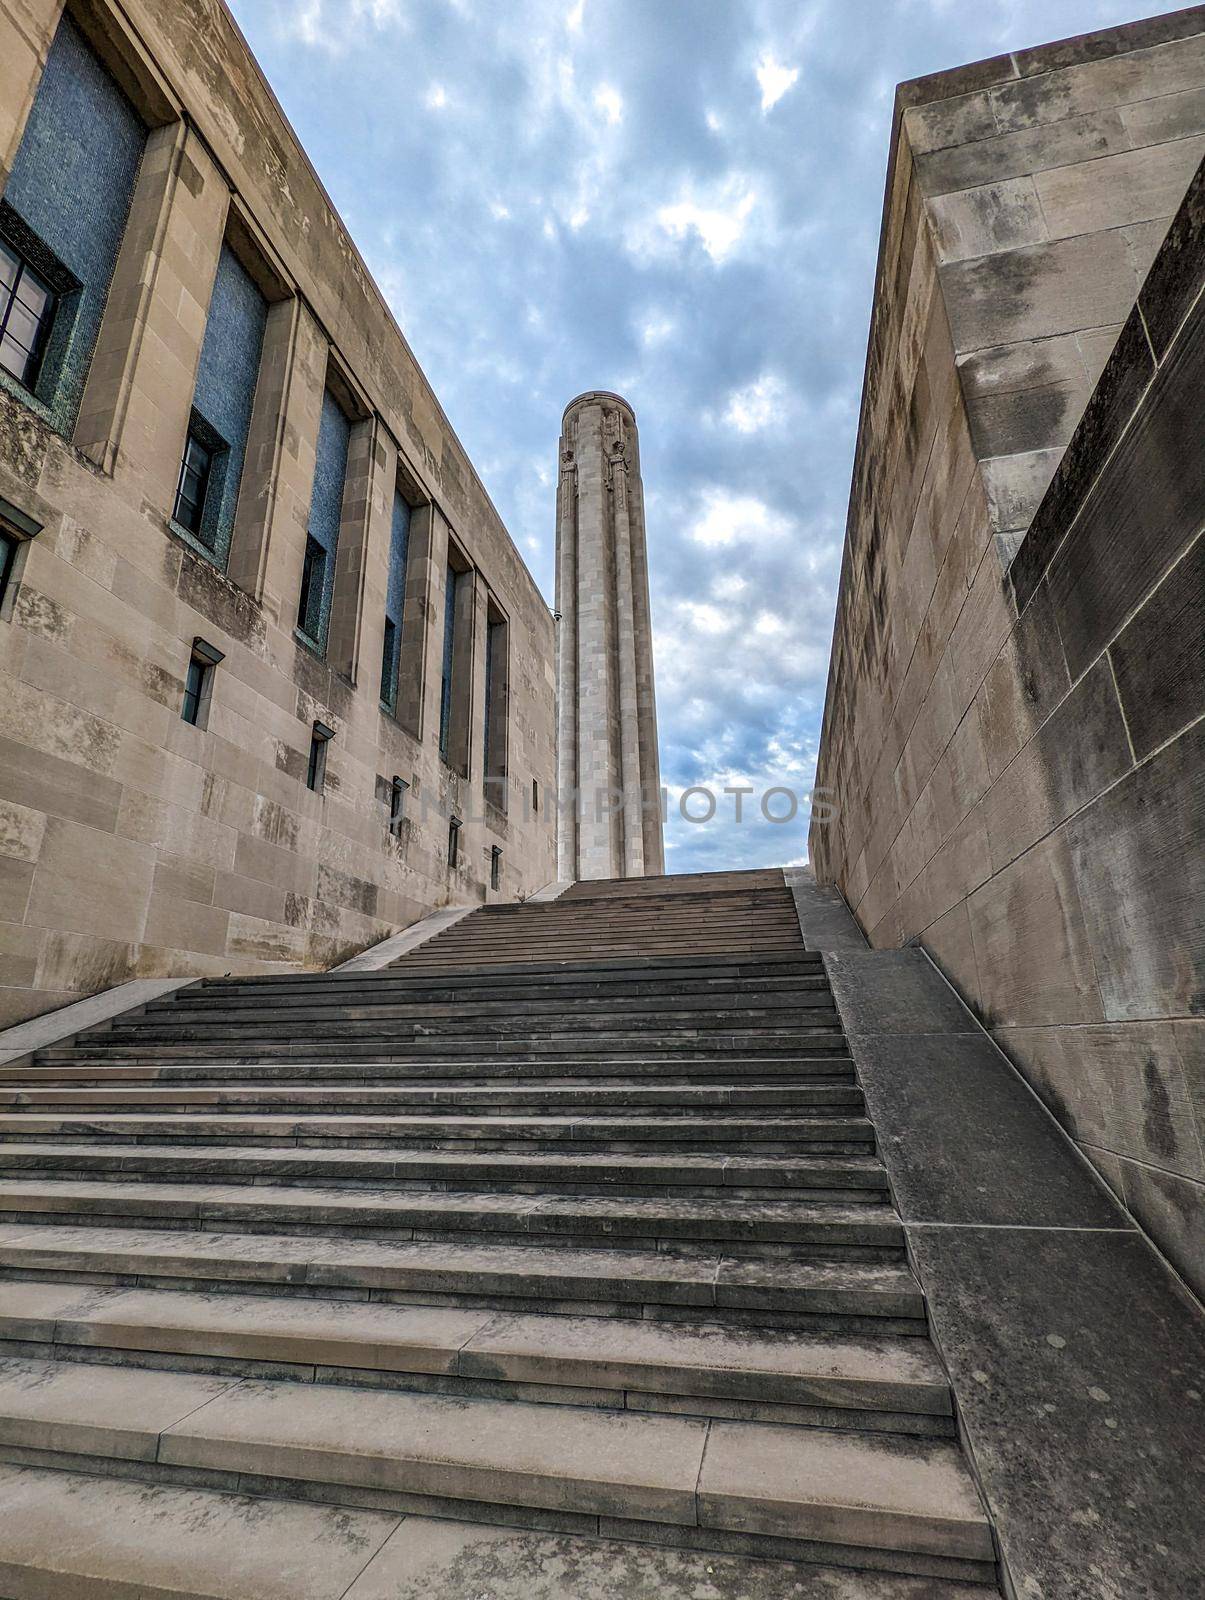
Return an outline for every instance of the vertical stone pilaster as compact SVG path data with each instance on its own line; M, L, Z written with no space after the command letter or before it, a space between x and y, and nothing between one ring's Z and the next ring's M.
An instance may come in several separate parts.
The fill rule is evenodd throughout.
M22 137L28 116L63 9L63 0L21 0L18 4L6 7L6 16L0 23L0 195L5 186Z
M439 678L432 666L440 661L435 631L437 620L442 625L443 572L446 565L447 527L435 506L429 503L413 510L410 524L399 670L397 719L415 738L423 739L427 728L438 728L439 706Z
M109 473L136 472L150 503L172 507L192 401L210 297L222 242L230 191L201 142L184 122L173 122L150 132L75 428L74 443Z
M331 613L326 654L332 666L354 683L358 681L362 632L365 626L364 599L370 539L388 541L388 512L378 482L384 465L379 447L383 430L378 418L371 416L356 422L352 428L344 486ZM394 472L396 476L396 456L394 452Z
M572 402L564 416L558 496L559 722L558 772L561 804L558 851L561 878L635 877L663 870L660 814L656 807L659 786L643 503L636 424L631 408L618 396L593 391ZM567 806L575 786L579 795L575 816Z

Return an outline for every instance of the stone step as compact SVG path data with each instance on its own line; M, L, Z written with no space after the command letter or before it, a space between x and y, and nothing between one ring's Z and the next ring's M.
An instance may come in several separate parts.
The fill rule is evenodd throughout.
M62 1283L8 1282L0 1306L0 1352L88 1359L88 1352L141 1358L136 1364L155 1366L155 1356L210 1363L209 1370L228 1371L241 1362L243 1375L286 1376L308 1382L369 1381L463 1393L488 1392L490 1386L513 1386L523 1400L733 1417L741 1406L760 1420L950 1434L953 1403L944 1373L928 1341L905 1337L857 1338L604 1318L527 1315L480 1310L148 1289L113 1289Z
M372 972L359 971L318 973L290 972L274 974L202 978L189 991L198 994L288 992L336 986L381 988L402 991L433 986L482 987L504 991L513 985L631 982L671 984L734 979L754 983L825 974L823 956L797 947L789 950L763 953L754 959L704 953L601 957L585 963L570 960L526 961L517 958L509 967L493 964L479 972L467 966L434 973L406 971L407 955L385 968Z
M108 1180L0 1178L0 1215L34 1220L82 1220L97 1226L126 1219L140 1225L195 1229L225 1225L286 1232L321 1230L399 1239L453 1237L581 1243L625 1240L634 1247L718 1242L756 1253L770 1247L807 1248L832 1254L847 1251L889 1253L903 1250L903 1229L894 1208L875 1193L854 1204L807 1199L748 1199L735 1196L518 1194L386 1189L354 1191L341 1188L235 1185Z
M641 1522L650 1534L681 1527L716 1536L765 1534L796 1542L803 1557L810 1543L902 1557L907 1571L918 1557L946 1576L968 1575L952 1563L991 1564L994 1554L990 1528L955 1443L562 1406L552 1427L545 1405L336 1386L226 1379L194 1374L15 1359L0 1363L0 1447L80 1458L81 1463L137 1462L148 1476L172 1480L174 1473L239 1472L243 1484L307 1486L335 1502L354 1504L366 1489L393 1498L397 1510L437 1510L449 1515L513 1508Z
M734 1038L775 1041L816 1030L840 1030L838 1013L830 1008L808 1008L777 1012L630 1013L625 1015L604 1012L588 1017L564 1013L529 1018L520 1013L500 1019L457 1016L390 1017L386 1014L358 1016L337 1011L328 1015L285 1009L258 1014L254 1020L215 1020L167 1016L137 1019L79 1035L82 1042L142 1047L159 1043L242 1040L258 1044L277 1038L287 1043L302 1028L309 1039L354 1039L421 1040L437 1033L440 1040L488 1041L514 1039L527 1043L550 1038L579 1039L592 1045L598 1039L654 1037L709 1040Z
M530 979L518 975L491 980L489 976L460 978L457 974L404 978L400 967L377 973L306 975L307 981L259 985L211 980L193 984L177 995L147 1001L146 1012L172 1010L179 1005L200 1008L224 1006L246 1010L265 1004L289 1004L295 1001L311 1004L445 1003L453 999L465 1002L510 1003L532 1000L625 999L664 998L690 1004L707 1004L712 998L773 999L792 994L830 991L824 971L807 969L778 976L776 968L756 977L718 976L684 970L680 975L628 973L582 968Z
M0 1139L99 1138L240 1142L323 1145L351 1141L367 1145L407 1145L412 1148L545 1149L603 1145L614 1151L656 1148L693 1149L732 1145L745 1152L809 1147L818 1154L873 1150L874 1129L866 1118L831 1112L826 1116L725 1114L661 1116L650 1115L502 1116L303 1114L192 1112L183 1114L102 1112L88 1113L9 1111L0 1114Z
M387 1513L23 1467L1 1467L0 1582L18 1600L228 1600L469 1600L465 1574L488 1600L568 1600L564 1574L572 1572L573 1600L773 1600L982 1600L984 1589L962 1582L904 1577L627 1543L618 1540L524 1530Z
M121 1076L139 1080L200 1081L207 1076L248 1082L275 1078L335 1082L345 1078L357 1083L409 1081L456 1085L497 1077L514 1084L608 1084L639 1083L677 1085L717 1079L726 1083L736 1079L745 1084L804 1081L853 1080L853 1059L842 1049L822 1055L691 1057L645 1059L630 1057L619 1063L593 1058L543 1056L527 1061L493 1057L471 1062L453 1057L420 1060L367 1058L351 1063L320 1058L238 1062L216 1055L191 1061L160 1061L155 1052L105 1054L97 1050L41 1051L32 1066L0 1067L0 1082L72 1081L92 1077L105 1084Z
M656 995L536 995L487 999L457 997L414 1000L386 996L300 996L241 1000L225 997L147 1006L144 1014L123 1020L124 1027L245 1025L281 1020L418 1021L449 1018L484 1022L550 1018L568 1023L581 1019L620 1017L636 1020L652 1014L711 1024L715 1019L769 1020L778 1024L797 1015L807 1018L815 1010L835 1010L828 984L816 984L808 990L794 986L777 993L741 995L734 993L710 996Z
M0 1170L13 1175L72 1173L212 1177L257 1183L305 1180L363 1186L396 1185L465 1189L488 1187L508 1190L639 1191L664 1188L786 1195L792 1191L825 1191L825 1197L878 1195L887 1192L886 1172L877 1158L868 1155L735 1157L722 1154L626 1155L581 1153L562 1156L537 1156L529 1153L415 1152L363 1149L336 1150L95 1144L81 1143L48 1144L31 1142L0 1145Z
M526 1063L549 1057L555 1060L604 1061L621 1074L632 1061L730 1061L734 1058L794 1059L810 1055L848 1054L846 1042L840 1029L833 1026L768 1037L759 1034L661 1035L649 1032L618 1035L516 1036L490 1040L457 1038L440 1033L394 1040L389 1038L315 1040L310 1036L281 1035L249 1041L243 1036L217 1041L150 1043L108 1042L110 1035L90 1035L85 1045L49 1047L36 1053L38 1063L102 1058L138 1059L148 1055L161 1060L213 1059L328 1059L334 1054L345 1060L426 1060L448 1058L467 1064L499 1058Z
M151 1108L186 1106L229 1106L244 1109L322 1106L332 1110L355 1108L398 1109L440 1107L472 1112L499 1108L505 1110L618 1107L638 1111L650 1106L688 1112L731 1107L785 1107L813 1112L862 1110L862 1091L855 1084L797 1085L784 1083L771 1086L706 1086L582 1088L464 1086L455 1088L336 1086L313 1087L283 1086L76 1087L68 1086L13 1088L0 1086L0 1108L46 1107L139 1106Z
M250 1287L272 1294L466 1305L545 1312L716 1322L734 1326L822 1329L850 1333L925 1334L923 1294L905 1263L798 1254L762 1259L709 1247L629 1250L505 1243L397 1242L311 1235L158 1230L143 1228L0 1222L0 1270L7 1278L48 1275L82 1281L245 1291Z

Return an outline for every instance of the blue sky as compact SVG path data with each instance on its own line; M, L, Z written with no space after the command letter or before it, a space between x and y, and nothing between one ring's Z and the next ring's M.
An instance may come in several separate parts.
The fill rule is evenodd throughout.
M687 785L809 788L814 772L869 315L894 84L903 79L1167 9L1101 0L231 0L235 15L546 597L552 599L557 432L565 402L587 388L617 389L633 403L640 426L649 540L662 772L671 794L668 871L800 861L806 853L806 824L734 823L731 797L707 826L681 822L672 801Z

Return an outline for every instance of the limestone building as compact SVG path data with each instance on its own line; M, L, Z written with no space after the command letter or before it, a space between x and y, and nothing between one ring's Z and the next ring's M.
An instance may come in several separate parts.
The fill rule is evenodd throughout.
M664 873L664 861L644 506L637 425L631 407L618 395L590 391L570 402L562 422L557 510L557 578L559 713L558 766L558 876L563 880L635 877Z
M324 967L441 905L516 898L554 879L555 708L554 619L226 10L191 0L8 0L0 6L0 1026L133 976Z
M1205 9L1197 7L903 84L897 97L873 314L818 774L836 815L812 826L811 853L819 877L838 886L875 947L922 943L1159 1247L1199 1291L1205 1284L1205 1176L1201 1098L1201 838L1205 481L1200 418L1205 374Z

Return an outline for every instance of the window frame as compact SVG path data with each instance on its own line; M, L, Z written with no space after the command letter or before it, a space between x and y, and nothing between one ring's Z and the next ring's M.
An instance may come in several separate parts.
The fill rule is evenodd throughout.
M391 782L389 806L389 833L395 838L400 836L403 824L406 820L405 811L405 799L411 784L395 774Z
M306 788L317 795L323 795L325 790L327 755L327 748L334 736L334 730L316 719L311 728L311 738L306 777Z
M11 379L35 395L43 359L57 313L60 298L53 285L15 244L0 231L0 250L14 262L16 268L11 286L0 280L0 364ZM27 315L35 318L34 343L26 347L9 330L9 322L15 305L20 305ZM20 296L21 285L27 276L35 282L43 293L45 302L41 311L36 314ZM3 357L6 340L26 352L26 366L19 374L3 362Z
M211 703L215 669L225 657L224 653L198 636L193 642L186 671L184 692L181 705L181 721L202 731L206 731ZM193 687L194 675L196 687ZM188 715L191 708L193 715Z
M494 844L491 848L490 875L490 889L496 892L500 889L501 875L503 856L503 851L501 847Z
M15 596L16 570L23 548L41 532L43 525L6 499L0 496L0 536L3 540L3 550L0 554L0 620L7 620L11 614L11 603Z
M460 834L463 826L462 820L454 815L449 815L448 838L448 865L450 869L457 869L460 864Z

